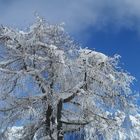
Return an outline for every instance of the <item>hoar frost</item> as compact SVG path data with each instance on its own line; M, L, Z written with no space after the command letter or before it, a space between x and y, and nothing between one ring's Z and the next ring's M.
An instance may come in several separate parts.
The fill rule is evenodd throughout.
M118 67L118 56L110 57L102 53L78 46L69 36L65 31L62 25L51 25L45 22L45 20L38 17L36 22L26 31L20 31L2 26L0 28L0 41L1 45L0 60L0 140L10 139L10 137L14 137L16 139L22 139L37 140L46 139L63 140L65 135L71 132L78 132L82 130L85 140L90 140L103 138L107 140L117 140L130 139L135 140L139 138L140 131L140 124L137 104L135 104L136 100L133 95L130 86L134 79L131 75L125 72ZM127 132L128 128L124 125L126 121L129 126L130 133ZM19 124L20 125L22 129L18 129Z

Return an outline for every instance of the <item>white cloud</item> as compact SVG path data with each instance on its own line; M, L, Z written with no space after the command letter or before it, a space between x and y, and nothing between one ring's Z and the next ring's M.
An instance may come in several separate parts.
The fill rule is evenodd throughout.
M59 23L64 21L69 30L74 31L83 30L89 26L94 26L96 30L97 29L102 29L110 24L114 25L114 27L118 29L122 27L129 28L133 30L139 30L140 26L140 0L23 0L13 0L13 1L9 3L10 0L6 0L6 4L3 0L3 4L0 0L0 23L5 24L21 27L27 26L28 24L33 22L34 16L34 12L36 11L47 20L51 22Z

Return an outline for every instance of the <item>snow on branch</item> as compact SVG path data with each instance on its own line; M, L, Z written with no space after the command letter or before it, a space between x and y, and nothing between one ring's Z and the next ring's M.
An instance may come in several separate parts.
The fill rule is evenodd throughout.
M16 124L20 122L22 125L22 136L26 139L44 138L57 140L58 139L63 138L65 132L76 131L81 127L85 132L85 140L97 138L101 134L105 139L110 140L118 137L123 140L125 138L120 136L127 128L122 126L127 120L127 124L134 123L133 127L129 126L131 136L124 137L130 139L138 139L140 134L139 129L140 123L138 115L139 115L138 111L139 109L136 104L136 99L132 90L131 89L131 85L135 78L120 68L118 64L119 56L110 57L100 52L94 51L87 48L82 48L74 41L71 38L65 31L62 25L52 25L46 22L46 21L38 16L36 22L27 30L21 31L2 26L0 28L0 46L2 51L0 53L3 57L0 58L0 117L0 125L1 127L0 136L7 139L9 131L8 130L10 127L13 132L12 125L14 129Z

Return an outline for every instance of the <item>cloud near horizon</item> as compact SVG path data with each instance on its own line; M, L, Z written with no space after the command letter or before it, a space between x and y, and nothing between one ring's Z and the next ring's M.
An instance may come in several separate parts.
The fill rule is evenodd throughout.
M22 28L27 26L33 22L35 18L34 13L34 12L38 12L38 14L45 18L48 21L52 23L58 23L65 22L67 27L68 31L76 32L82 30L92 26L93 28L98 29L103 29L110 25L114 27L115 30L118 30L122 28L127 28L131 30L135 30L140 31L140 0L85 0L69 0L71 1L65 0L20 0L0 0L0 24L4 24L16 27L18 27Z

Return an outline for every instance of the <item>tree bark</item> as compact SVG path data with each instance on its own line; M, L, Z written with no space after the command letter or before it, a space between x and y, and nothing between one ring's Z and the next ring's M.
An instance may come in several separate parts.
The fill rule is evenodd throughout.
M48 105L48 108L46 112L46 129L47 135L49 135L52 140L53 138L52 139L52 134L53 132L52 133L53 129L52 131L51 126L52 116L53 110L51 105Z
M55 117L53 115L53 111L54 111L52 106L51 106L49 103L48 108L46 112L46 122L47 128L46 126L47 132L48 133L49 131L49 135L51 139L51 140L55 140L54 139L52 135L54 131L54 128L53 128L55 124ZM53 62L51 60L50 65L51 71L50 75L51 79L50 88L50 98L53 94L53 90L54 82L53 78L54 76L53 70L54 72L53 68L53 64L52 66ZM51 99L50 100L51 102Z
M64 136L64 134L62 132L62 124L61 120L62 114L63 103L62 99L60 99L57 105L57 140L63 140Z

